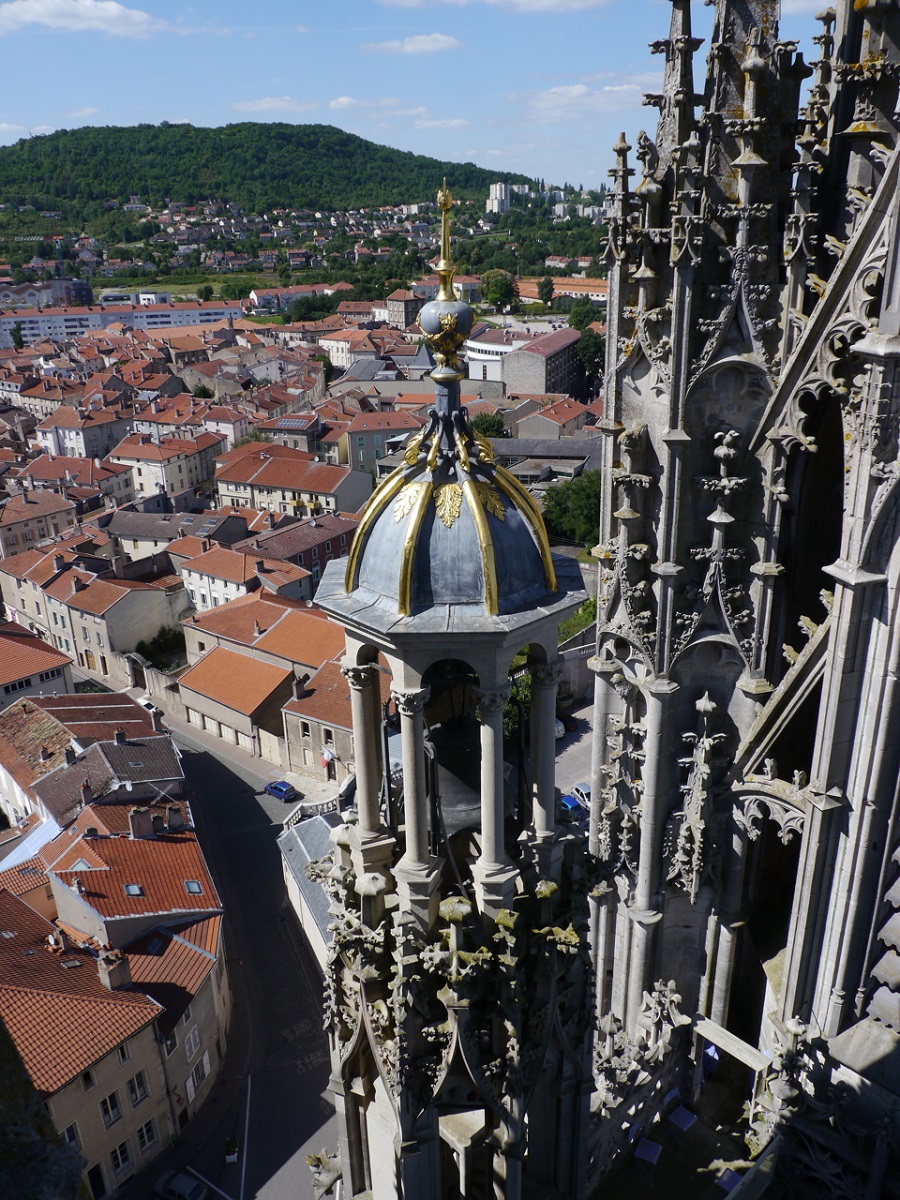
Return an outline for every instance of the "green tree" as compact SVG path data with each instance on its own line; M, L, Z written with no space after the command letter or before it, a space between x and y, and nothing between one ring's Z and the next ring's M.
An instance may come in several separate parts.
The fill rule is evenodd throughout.
M544 276L540 281L538 285L538 298L544 304L549 306L552 302L554 293L553 279L549 276Z
M569 312L568 323L569 327L584 331L589 325L601 316L600 310L589 300L580 300L573 305Z
M499 309L505 308L513 303L516 298L515 286L511 274L505 270L493 269L484 272L481 276L481 291L483 299L488 303Z
M601 486L601 475L599 471L588 471L573 479L548 488L545 493L543 516L549 532L561 538L592 546L598 542Z
M21 323L16 321L11 328L10 335L15 350L20 351L24 348L24 338Z
M592 391L595 384L602 377L605 357L605 338L591 329L584 329L576 349L577 353L584 371L588 390Z
M258 429L254 428L245 436L236 440L234 444L235 448L251 443L271 443L272 439L262 433Z
M212 298L213 292L213 287L209 284L203 284L197 287L196 292L197 296L200 301L208 301Z
M208 386L202 384L195 388L193 394L196 399L213 399L215 394Z
M490 438L502 438L508 436L501 413L493 413L483 412L474 416L471 421L472 428L481 435Z

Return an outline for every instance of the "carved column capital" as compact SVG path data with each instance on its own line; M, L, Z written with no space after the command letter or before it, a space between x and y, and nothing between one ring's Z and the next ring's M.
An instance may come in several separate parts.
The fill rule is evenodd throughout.
M531 664L529 668L533 685L539 687L555 687L558 683L563 671L563 663L558 659L552 662Z
M478 689L477 694L477 703L483 714L492 715L501 712L510 695L510 689L506 687L492 689Z
M430 688L425 688L417 690L402 692L392 690L391 695L398 712L402 717L411 718L424 711L430 695Z
M341 674L345 677L352 688L361 691L370 686L374 680L375 668L371 663L366 665L345 665L341 667Z

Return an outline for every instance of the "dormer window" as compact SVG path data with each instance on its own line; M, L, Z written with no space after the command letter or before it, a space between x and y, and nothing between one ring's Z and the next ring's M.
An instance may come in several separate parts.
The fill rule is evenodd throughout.
M129 883L124 885L125 894L130 897L143 897L144 893L141 884Z

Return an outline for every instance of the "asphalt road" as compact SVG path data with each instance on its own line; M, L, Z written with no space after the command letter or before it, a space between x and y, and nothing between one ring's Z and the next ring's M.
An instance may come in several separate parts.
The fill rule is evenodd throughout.
M188 786L194 788L193 813L227 916L229 969L236 1001L247 1005L249 1024L247 1075L238 1112L230 1112L220 1124L219 1137L213 1137L191 1165L233 1200L312 1200L311 1176L305 1162L306 1156L336 1142L336 1126L327 1093L328 1049L321 1019L321 987L316 967L284 903L285 895L277 841L286 807L281 801L259 793L272 774L262 762L263 774L237 763L223 761L181 731L174 738L181 749ZM224 1165L223 1145L232 1127L237 1128L244 1144L239 1165Z

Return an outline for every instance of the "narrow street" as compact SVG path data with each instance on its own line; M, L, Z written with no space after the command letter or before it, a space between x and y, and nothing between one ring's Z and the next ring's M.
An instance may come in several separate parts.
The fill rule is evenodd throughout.
M224 905L228 970L235 1005L224 1067L208 1101L174 1147L123 1191L123 1200L149 1200L155 1182L166 1168L190 1169L210 1186L210 1195L235 1200L313 1200L313 1191L306 1156L337 1143L333 1108L327 1096L328 1066L327 1040L322 1028L320 976L290 909L284 907L284 887L276 839L289 806L261 792L266 783L280 776L274 767L230 746L204 744L211 740L176 721L166 721L181 752L197 832ZM224 1164L224 1144L233 1131L239 1134L241 1149L238 1164Z

